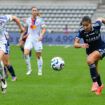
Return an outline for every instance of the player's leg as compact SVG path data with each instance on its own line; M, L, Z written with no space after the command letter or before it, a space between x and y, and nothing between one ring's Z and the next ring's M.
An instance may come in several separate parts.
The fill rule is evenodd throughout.
M32 50L30 50L29 56L31 59L32 54Z
M28 72L25 74L30 75L32 71L31 69L31 66L29 54L30 50L29 49L25 49L24 52L24 56L26 63L28 67Z
M25 57L24 57L27 65L28 67L28 72L25 74L30 75L32 71L31 67L30 56L29 58L29 53L32 48L32 44L31 40L27 38L27 39L24 46L24 53Z
M24 40L20 41L19 46L22 52L24 53L24 49L23 44L24 46L24 41L22 41Z
M9 63L9 54L5 54L3 57L3 60L4 64L7 68L7 69L10 73L12 77L12 81L16 81L16 77L14 69L12 65L10 64Z
M2 93L5 93L6 91L7 84L5 79L4 66L1 60L2 60L3 54L4 56L4 51L2 50L0 50L0 75L1 85Z
M38 74L39 76L42 75L42 68L43 62L41 54L41 52L36 52L37 59L38 69Z
M23 44L24 46L24 41L22 41L24 40L20 41L19 46L21 50L23 53L24 54L24 49ZM23 56L24 56L25 55L23 55Z
M37 60L38 68L38 75L41 76L42 74L42 68L43 62L41 53L42 49L42 42L40 41L35 43L34 44L34 48L36 51Z
M97 81L97 74L98 70L97 72L98 68L98 62L97 64L98 60L100 60L102 58L102 54L101 54L97 51L92 52L89 56L88 55L87 62L89 66L91 75L93 82L93 83L98 82L99 87L100 87L102 86L102 83L101 86L100 85L99 81ZM96 89L95 91L97 91Z

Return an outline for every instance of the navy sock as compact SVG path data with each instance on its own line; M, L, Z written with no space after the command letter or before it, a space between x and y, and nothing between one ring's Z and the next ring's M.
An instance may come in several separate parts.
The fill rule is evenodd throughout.
M20 47L22 52L24 53L24 48L22 47Z
M30 49L29 57L30 55L31 57L32 52Z
M97 81L99 86L103 85L102 84L100 76L100 74L98 74L97 77Z
M12 76L16 76L15 73L14 69L13 69L12 65L11 65L7 66L7 68L8 70Z
M90 70L91 77L93 82L97 82L97 79L96 68L95 64L93 64L89 66Z
M7 69L4 65L4 71L6 74L7 70Z

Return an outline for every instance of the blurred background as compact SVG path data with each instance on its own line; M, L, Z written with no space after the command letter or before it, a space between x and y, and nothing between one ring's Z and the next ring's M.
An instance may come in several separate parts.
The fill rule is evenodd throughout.
M13 15L17 16L20 20L23 25L23 18L27 18L27 17L31 16L31 7L34 6L38 8L42 18L43 18L46 24L47 31L44 39L43 38L43 43L52 43L51 41L55 38L51 36L54 36L55 34L55 37L61 35L63 36L67 34L68 36L72 34L76 34L80 26L80 24L82 17L87 15L87 16L91 17L92 21L94 22L98 17L102 17L105 18L105 0L0 0L0 15L5 15L10 14L8 15ZM18 40L20 33L19 34L19 29L16 24L15 22L10 22L10 23L6 25L8 33L9 31L11 38L12 39L10 40L12 44L18 44ZM66 40L60 36L61 41L58 40L59 43L57 44L63 44L67 42L67 40ZM104 35L105 31L105 25L103 25L101 29L101 31ZM66 44L70 44L70 40L69 42ZM49 38L49 34L51 37L52 38ZM17 34L14 36L13 35L13 34ZM66 39L69 39L67 36ZM13 38L11 37L15 37L17 38ZM70 39L71 40L74 38ZM59 39L58 37L57 39ZM56 42L52 42L54 43ZM55 39L56 41L56 38Z

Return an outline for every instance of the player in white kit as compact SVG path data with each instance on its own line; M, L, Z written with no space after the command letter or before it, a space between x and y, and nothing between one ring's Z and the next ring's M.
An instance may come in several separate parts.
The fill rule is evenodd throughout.
M4 16L0 16L0 75L1 85L2 93L5 93L6 91L7 84L5 78L4 70L4 66L2 62L2 59L4 55L5 52L6 54L7 46L6 48L7 44L7 41L5 33L6 28L5 27L6 23L13 20L14 21L16 22L22 32L23 30L23 28L18 18L14 16L8 15Z
M26 31L27 29L28 31L28 35L25 43L24 50L25 59L28 66L28 72L26 73L27 75L31 74L31 65L29 55L30 50L31 50L33 47L36 52L38 67L38 75L42 75L42 65L43 63L41 54L42 48L42 39L44 34L46 30L46 28L45 24L43 20L39 15L38 10L36 7L32 7L32 16L26 19L26 23L24 32L23 33L20 38L21 41L22 37Z

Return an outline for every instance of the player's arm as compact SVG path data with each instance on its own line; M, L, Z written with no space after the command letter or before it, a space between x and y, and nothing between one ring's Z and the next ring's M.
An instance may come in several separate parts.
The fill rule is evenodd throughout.
M39 37L39 41L41 41L46 31L46 27L42 27L42 31Z
M10 35L6 34L6 37L9 41L9 36Z
M105 24L105 19L101 18L98 18L97 21L103 21L101 22Z
M19 27L21 32L23 32L24 29L23 28L18 18L14 16L12 16L12 20L16 22L16 23Z
M86 43L82 44L79 43L80 39L76 38L74 43L74 47L77 48L88 48L90 46Z

